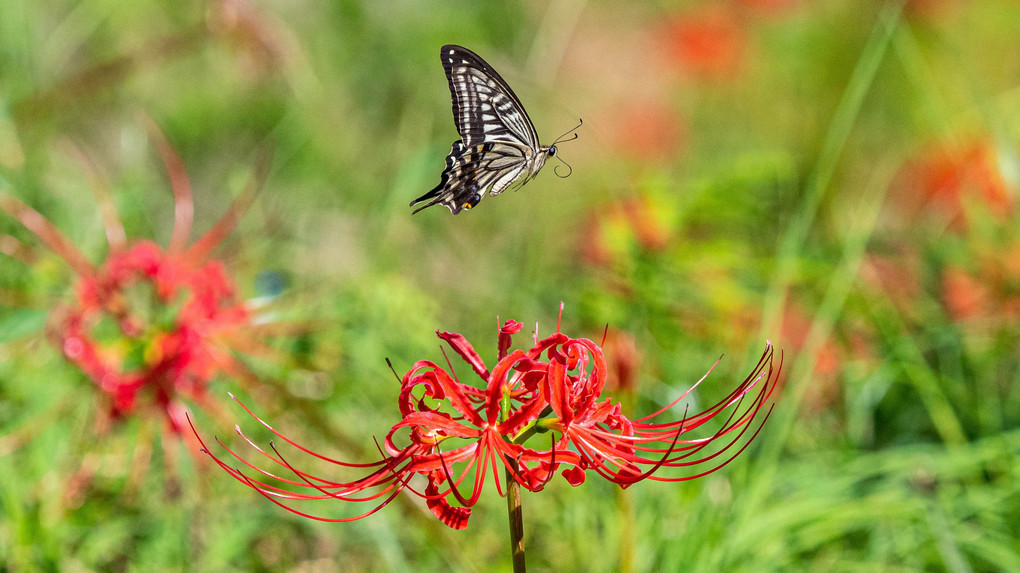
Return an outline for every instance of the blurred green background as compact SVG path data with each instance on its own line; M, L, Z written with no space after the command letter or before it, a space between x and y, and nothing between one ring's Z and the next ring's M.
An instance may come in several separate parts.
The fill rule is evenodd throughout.
M258 383L221 375L209 387L214 409L191 405L198 427L249 453L230 427L236 422L263 444L268 436L226 394L232 391L275 427L326 455L364 462L377 455L372 441L399 419L387 357L401 373L418 359L441 361L436 329L464 333L491 366L496 356L496 321L514 317L544 335L553 331L561 300L564 333L600 340L608 324L610 361L635 361L625 412L641 416L672 400L726 354L695 400L710 404L740 381L769 338L786 356L776 411L752 447L732 465L699 480L678 484L642 483L625 491L595 479L573 489L561 480L523 499L529 564L534 571L1020 570L1020 226L1016 208L1020 169L1020 4L1014 0L747 0L635 2L417 2L233 0L134 2L0 2L0 190L33 206L98 265L109 250L94 189L106 187L130 237L168 243L175 215L170 182L145 127L151 118L180 155L194 189L196 240L226 212L267 152L273 155L261 192L236 229L215 251L246 299L272 299L272 319L300 326L257 353L237 352ZM367 519L342 525L313 522L281 510L196 457L193 442L163 437L160 414L142 411L103 430L94 423L104 398L47 338L49 309L71 297L75 273L33 234L4 214L0 229L0 570L509 571L504 503L489 486L465 531L447 530L416 502L393 504ZM460 43L483 55L514 88L546 143L584 119L579 138L559 148L574 173L557 179L553 159L536 181L454 217L438 206L411 217L407 203L436 184L455 131L438 50L443 43ZM343 516L327 502L313 512Z

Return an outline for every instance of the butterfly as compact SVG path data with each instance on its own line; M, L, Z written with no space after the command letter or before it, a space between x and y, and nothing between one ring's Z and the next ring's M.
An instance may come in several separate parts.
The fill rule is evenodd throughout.
M519 99L505 81L489 64L469 49L456 45L444 45L441 49L441 59L450 87L455 125L461 138L453 143L439 185L410 203L412 207L421 202L429 201L411 214L437 204L445 206L455 215L463 209L471 209L480 202L485 193L495 196L510 188L519 188L535 177L548 158L557 155L557 144L577 138L576 132L570 139L565 137L580 128L580 124L549 146L542 146L535 128Z

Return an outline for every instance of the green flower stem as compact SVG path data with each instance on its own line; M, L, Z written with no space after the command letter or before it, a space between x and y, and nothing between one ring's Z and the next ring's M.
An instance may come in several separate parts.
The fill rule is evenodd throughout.
M524 573L526 569L524 541L523 520L520 485L516 478L517 473L519 468L515 459L507 457L507 465L506 474L508 514L510 530L510 542L514 573ZM513 439L512 443L521 444L536 433L542 431L534 421ZM555 439L551 447L555 448Z
M509 466L506 470L507 494L507 501L510 535L510 544L514 573L525 573L526 567L522 506L521 502L520 485L514 476L518 468L515 460L507 459Z

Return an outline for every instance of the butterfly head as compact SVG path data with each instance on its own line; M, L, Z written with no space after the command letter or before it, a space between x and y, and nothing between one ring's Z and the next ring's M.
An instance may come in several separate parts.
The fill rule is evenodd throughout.
M549 146L546 152L548 156L553 157L557 156L557 144L574 140L578 138L578 134L576 132L583 124L583 120L579 120L578 125L565 133L555 140L552 145ZM561 163L566 166L568 170L566 175L560 175L557 169L554 169L554 173L561 178L566 178L571 174L572 168L561 158L557 157Z

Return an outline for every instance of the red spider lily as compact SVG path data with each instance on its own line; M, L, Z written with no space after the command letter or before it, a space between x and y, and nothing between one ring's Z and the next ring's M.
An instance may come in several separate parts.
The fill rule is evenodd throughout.
M941 272L941 298L949 316L955 323L974 323L973 326L994 327L1015 325L1020 312L1020 244L1015 242L995 248L981 245L973 251L971 265L951 264Z
M970 215L967 208L970 203L980 205L993 216L1007 218L1013 214L1016 202L1015 193L1006 182L993 145L980 141L964 146L945 146L929 150L905 165L894 188L894 199L908 221L935 219L948 224L954 229L961 230L968 228Z
M611 116L612 120L607 122L611 128L616 152L628 158L646 162L652 162L658 160L674 162L685 151L689 131L686 118L671 106L663 95L655 93L639 98L632 96L624 98L613 106Z
M709 8L686 13L667 23L662 33L662 43L663 49L680 69L699 77L722 79L735 78L744 62L747 39L747 31L734 13L720 6L713 6Z
M607 329L603 336L602 350L612 365L608 371L606 387L611 391L623 393L634 393L637 389L637 379L638 367L642 357L637 347L635 339L628 333L614 329Z
M105 416L115 419L150 407L163 413L169 433L180 435L184 424L182 398L208 409L216 408L205 396L208 381L223 372L243 379L251 377L230 351L253 348L258 337L268 331L252 324L252 316L246 304L237 298L235 288L222 263L207 259L208 252L229 234L255 194L255 185L250 186L231 206L225 216L194 244L188 246L193 210L190 187L179 158L158 132L154 140L169 170L175 202L175 221L169 248L163 249L151 242L127 240L116 211L110 208L108 192L98 188L110 249L106 260L96 267L68 238L33 209L12 196L0 193L0 209L19 221L69 264L77 276L71 301L58 304L50 316L48 334L67 359L85 373L106 396L109 406ZM104 420L96 424L106 428Z
M590 214L586 226L587 232L579 250L583 259L590 264L616 268L631 260L633 251L655 252L664 250L673 238L673 214L669 208L656 198L644 194L613 202L599 207Z
M462 383L451 372L430 361L418 361L402 378L398 401L402 419L386 434L380 460L367 464L354 464L328 458L296 444L244 408L277 436L307 454L345 468L373 470L369 474L352 481L331 481L295 468L273 447L271 452L258 447L237 428L238 433L270 461L285 468L296 477L280 476L256 466L223 445L237 461L261 475L254 479L219 458L203 445L203 450L235 478L291 512L322 521L343 522L362 518L381 509L405 489L421 497L443 524L463 530L489 473L501 496L500 467L522 487L539 492L558 471L572 486L581 484L589 470L625 488L645 478L678 482L699 477L721 468L743 451L761 428L769 413L756 420L774 390L779 367L772 369L773 349L770 343L752 373L721 401L699 413L666 423L651 423L652 419L673 408L694 391L698 384L652 415L632 421L602 392L609 372L601 346L587 339L575 339L558 332L534 343L532 349L509 351L512 337L523 325L510 319L499 329L499 360L491 370L461 334L437 332L483 382L477 386ZM353 517L325 518L300 511L287 503L328 499L373 503L370 509ZM717 430L701 438L687 438L689 433L718 418L724 419ZM525 446L527 438L549 432L552 442L546 450ZM655 475L664 469L680 469L679 475ZM424 489L411 484L424 481Z
M91 378L112 400L112 413L119 417L132 411L142 391L151 390L153 403L164 410L175 433L179 433L184 420L173 403L180 395L202 401L207 383L218 371L230 369L232 362L228 347L219 338L250 322L250 314L246 306L235 298L235 290L221 263L214 260L196 268L166 253L153 243L143 241L113 253L95 274L80 277L76 287L76 300L57 309L51 335L66 357ZM136 294L149 300L138 302ZM112 332L103 332L103 326L109 326Z

